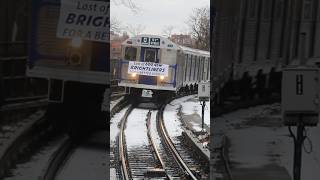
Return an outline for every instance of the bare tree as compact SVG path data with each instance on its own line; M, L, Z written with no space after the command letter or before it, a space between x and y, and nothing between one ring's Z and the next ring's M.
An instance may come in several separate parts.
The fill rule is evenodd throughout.
M191 34L194 40L195 44L195 48L201 49L204 50L209 50L210 46L210 10L208 6L200 8L198 8L194 9L194 11L192 15L190 15L190 16L187 23L188 24L190 29L191 29Z
M128 8L132 10L132 12L137 13L141 10L140 9L136 4L137 3L135 3L131 0L111 0L114 4L119 5L121 4Z
M165 26L163 30L162 31L163 35L168 38L170 38L172 34L174 29L175 29L174 26L170 25L169 26Z
M110 31L112 31L116 33L120 33L121 32L123 28L120 21L116 18L115 17L111 17L113 18L110 18Z
M126 29L126 31L130 33L131 36L135 36L139 35L143 33L146 27L140 24L134 25L128 24L125 29Z

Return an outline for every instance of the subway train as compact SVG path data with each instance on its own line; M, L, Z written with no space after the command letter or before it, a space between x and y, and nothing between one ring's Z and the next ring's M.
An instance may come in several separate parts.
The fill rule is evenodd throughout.
M301 59L308 65L319 65L320 57L320 40L319 42L320 31L318 19L319 0L311 1L290 1L278 0L272 1L264 0L260 1L252 0L216 0L211 5L211 18L213 21L211 33L212 42L211 51L214 56L212 65L214 98L215 104L222 104L226 98L236 95L246 99L250 96L266 96L272 94L280 94L281 89L282 69L290 66L298 66Z
M137 100L153 100L160 102L170 96L172 96L187 89L195 88L200 81L209 81L210 77L210 52L205 51L182 46L175 43L166 38L155 35L147 35L145 34L132 37L124 41L121 46L121 58L119 62L118 81L118 86L126 88L129 95Z
M102 103L104 94L109 85L108 79L109 75L109 52L110 45L107 39L101 36L98 38L97 33L109 35L109 28L100 28L88 26L74 25L70 18L78 14L89 15L84 11L76 9L76 1L56 0L41 0L37 1L32 1L32 24L30 34L29 59L27 71L27 76L41 78L48 80L48 97L49 105L47 111L47 117L53 124L66 131L73 137L84 135L88 132L101 127L108 129L106 120L109 112L102 109ZM86 3L96 3L97 6L108 8L109 2L86 1ZM72 31L87 32L85 37L79 33L72 36L68 33ZM95 14L90 14L91 18L103 16L107 18L108 14ZM90 34L95 33L95 36L89 36Z

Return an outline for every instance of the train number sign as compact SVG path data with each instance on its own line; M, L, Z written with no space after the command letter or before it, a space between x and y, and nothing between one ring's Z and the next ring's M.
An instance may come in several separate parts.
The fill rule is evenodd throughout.
M160 46L160 38L150 38L150 45L156 46Z
M141 40L141 45L145 45L156 46L160 46L160 38L156 38L142 37Z

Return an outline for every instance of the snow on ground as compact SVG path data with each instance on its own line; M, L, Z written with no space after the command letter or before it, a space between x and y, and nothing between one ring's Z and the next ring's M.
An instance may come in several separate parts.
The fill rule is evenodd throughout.
M106 144L105 139L107 131L99 131L101 132L96 132L88 139L79 146L75 148L75 149L70 156L62 166L55 179L58 180L88 180L105 179L110 176L108 171L109 153L106 153Z
M190 98L183 102L181 102L182 110L182 112L186 115L190 115L195 113L199 114L200 118L202 115L202 106L199 101L196 95L191 95L193 96L187 96ZM204 120L205 124L207 124L210 128L210 101L206 101L205 111L204 114Z
M163 115L164 123L168 133L171 137L181 136L182 130L181 128L177 128L182 126L182 124L177 113L178 113L180 105L183 102L190 98L190 96L185 96L187 97L180 98L173 101L170 104L166 105Z
M158 111L152 111L151 117L150 120L150 133L151 137L153 140L157 149L160 150L159 144L160 145L161 143L161 139L158 133L157 128L157 115Z
M82 147L84 148L78 148L75 150L70 158L66 163L63 169L58 173L57 180L67 180L74 179L81 180L98 179L102 179L103 177L107 177L107 168L102 164L106 164L106 153L104 149L97 149Z
M274 104L272 105L265 105L247 109L241 110L216 118L215 119L214 129L217 133L221 132L227 136L230 142L229 153L229 158L233 165L233 169L249 168L262 168L268 165L276 165L280 167L284 167L292 179L293 159L293 150L294 146L293 141L289 134L288 128L283 126L281 120L279 104ZM302 167L301 176L303 180L315 180L315 177L320 177L320 142L318 138L320 135L320 126L308 128L308 135L311 139L313 147L313 151L309 154L303 151L302 160ZM307 149L310 149L310 144L305 140L305 145ZM278 113L272 113L272 110L276 110ZM296 132L295 127L292 131Z
M150 120L150 130L151 136L154 141L156 145L156 146L161 143L161 139L159 135L158 136L157 126L156 121L157 123L157 115L158 111L150 111L152 112Z
M44 171L47 166L51 156L58 148L62 142L62 138L63 139L67 137L63 137L48 143L48 145L47 146L42 148L33 157L32 155L31 159L27 161L29 162L17 164L16 168L13 170L11 170L10 174L12 174L12 177L7 177L3 179L6 180L34 180L39 179L40 174L42 176Z
M119 132L119 128L118 126L121 120L124 116L129 107L127 106L118 113L115 114L112 118L110 122L110 146L111 146L115 143L116 139L117 136Z
M146 125L146 121L148 110L144 109L134 109L129 115L127 120L125 132L125 137L128 150L131 148L139 147L141 146L148 145L147 129Z
M196 113L200 115L201 118L202 109L201 105L196 96L197 95L189 95L191 96L187 96L180 98L176 99L171 102L165 108L164 114L163 115L165 124L168 131L169 135L173 137L180 136L182 132L182 129L176 127L181 127L182 125L181 121L179 119L178 113L180 106L182 109L182 113L186 115L190 115ZM210 126L210 101L206 102L205 112L205 116L204 120L207 125ZM201 130L200 124L194 124L193 126L195 130Z
M124 99L124 97L121 97L113 101L110 101L110 110L112 110L120 101Z

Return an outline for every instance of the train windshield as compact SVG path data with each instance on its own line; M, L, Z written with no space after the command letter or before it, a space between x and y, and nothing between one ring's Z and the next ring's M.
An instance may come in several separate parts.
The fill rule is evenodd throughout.
M145 62L156 62L156 50L152 49L146 49L145 54Z
M134 61L136 61L137 49L138 48L132 47L126 47L125 50L125 54L124 58L127 60Z

